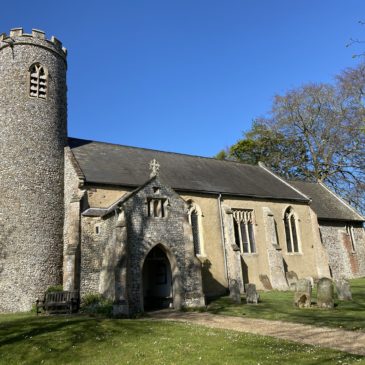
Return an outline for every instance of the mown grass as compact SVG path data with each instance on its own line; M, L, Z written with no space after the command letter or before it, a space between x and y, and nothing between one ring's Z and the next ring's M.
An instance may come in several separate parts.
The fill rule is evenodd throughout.
M60 364L148 364L152 365L167 364L262 364L332 364L365 364L363 357L316 347L297 344L271 338L224 330L216 330L192 325L149 320L150 319L135 320L96 318L78 315L70 317L66 316L46 316L36 317L34 314L0 315L0 364Z
M352 330L358 330L365 331L365 278L351 280L351 285L353 301L346 302L335 300L335 308L330 310L316 308L316 291L314 290L312 299L313 307L305 309L300 309L293 306L293 292L281 292L277 291L265 292L260 292L261 302L257 305L246 305L244 297L240 305L232 303L229 297L224 297L214 301L209 304L207 310L212 313L230 315L234 316L259 318L273 320L280 320L308 324L341 328Z

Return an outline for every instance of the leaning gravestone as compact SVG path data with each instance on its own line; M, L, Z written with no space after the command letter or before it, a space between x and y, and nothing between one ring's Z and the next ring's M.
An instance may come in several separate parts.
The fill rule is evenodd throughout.
M260 273L259 278L262 284L266 290L272 290L273 288L270 281L269 277L266 275L261 274Z
M327 308L329 309L334 307L334 292L333 283L331 279L327 278L322 278L318 281L317 288L317 306L321 308Z
M286 277L289 287L289 288L291 291L295 291L296 289L296 285L298 281L298 277L296 273L294 271L290 271L285 273Z
M311 299L312 287L310 281L306 279L299 279L296 285L296 290L294 294L294 305L300 308L309 308L311 305Z
M256 285L254 284L249 283L245 285L246 293L246 303L249 304L258 304L259 299L259 295L256 290Z
M336 289L338 299L342 301L352 301L352 295L350 286L349 281L343 278L342 278L334 281Z
M238 281L233 279L233 280L230 281L230 298L236 303L241 303L241 298L239 285Z

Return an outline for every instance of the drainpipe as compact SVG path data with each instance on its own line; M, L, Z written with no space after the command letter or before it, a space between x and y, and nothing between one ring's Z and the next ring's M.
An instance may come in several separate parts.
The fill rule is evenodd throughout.
M217 198L218 202L219 213L221 229L221 240L223 251L224 260L225 276L227 283L227 284L229 288L228 275L227 265L226 250L225 244L224 227L222 212L222 209L221 204L222 194L220 193Z

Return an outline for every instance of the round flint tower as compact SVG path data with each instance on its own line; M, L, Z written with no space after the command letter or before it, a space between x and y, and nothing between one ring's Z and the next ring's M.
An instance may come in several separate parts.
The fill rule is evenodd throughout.
M60 284L62 275L63 203L64 181L64 149L67 137L66 62L66 51L56 38L46 39L43 31L34 30L29 34L25 34L21 28L11 29L10 35L0 34L0 231L0 311L18 311L29 310L37 298L51 285Z

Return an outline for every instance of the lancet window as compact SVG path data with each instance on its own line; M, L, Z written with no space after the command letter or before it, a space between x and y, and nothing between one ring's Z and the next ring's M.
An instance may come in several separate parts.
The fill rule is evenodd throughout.
M190 201L190 205L188 213L189 219L189 223L191 224L192 230L193 239L194 247L194 251L196 255L202 255L203 251L203 244L202 219L202 214L200 209L194 202Z
M299 252L298 227L297 229L297 219L293 209L290 206L285 212L284 221L286 238L287 250L288 253L295 253Z

